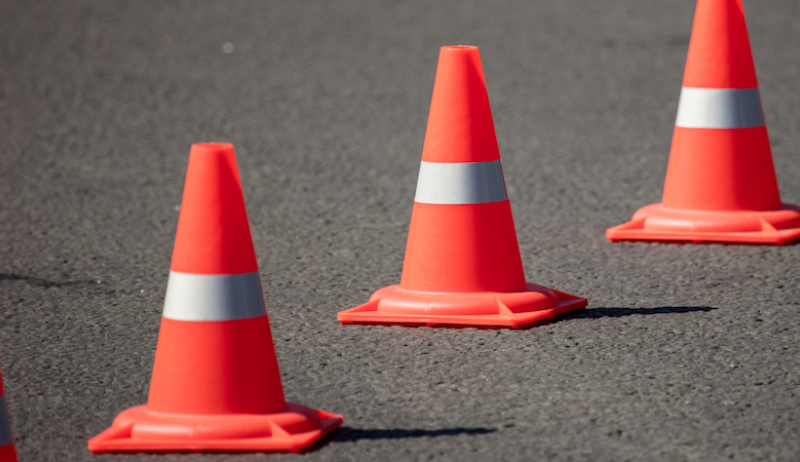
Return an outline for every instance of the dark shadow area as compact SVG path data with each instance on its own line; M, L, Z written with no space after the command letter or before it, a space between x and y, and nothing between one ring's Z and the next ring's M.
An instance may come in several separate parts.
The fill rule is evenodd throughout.
M607 307L592 308L570 312L563 315L563 319L572 318L590 318L613 317L620 317L636 315L647 315L670 314L686 313L702 311L707 312L718 309L714 307L700 307L678 306L672 307L638 308L605 308Z
M50 281L34 277L11 274L0 273L0 281L22 281L38 287L48 288L55 287L67 287L79 285L90 285L101 284L99 281L70 281L62 282Z
M448 436L467 435L482 435L496 432L495 428L464 428L460 427L456 428L448 428L435 430L413 429L361 429L346 427L341 427L339 432L331 441L332 443L341 442L351 442L361 440L396 439Z
M636 315L651 315L664 314L687 313L701 311L706 312L718 309L714 307L689 307L684 306L680 307L633 308L609 308L605 307L581 309L567 312L558 315L553 319L546 319L518 327L525 330L550 324L566 321L572 319L593 319L605 317L622 317Z

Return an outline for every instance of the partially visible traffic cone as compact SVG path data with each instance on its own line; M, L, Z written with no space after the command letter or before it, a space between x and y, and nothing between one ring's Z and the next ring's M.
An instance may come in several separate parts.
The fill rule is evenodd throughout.
M631 222L606 230L609 240L706 241L782 244L800 238L800 206L781 204L741 0L698 0L665 184L661 203L644 207L635 213Z
M478 47L455 46L441 48L424 145L401 282L374 292L368 303L339 313L337 318L344 324L353 323L419 325L472 325L516 328L587 306L587 300L558 292L538 285L526 283L510 205L507 194Z
M5 401L3 382L1 372L0 375L0 462L14 462L18 461L14 441L7 405Z
M96 453L111 451L301 451L343 423L341 416L285 402L283 391L233 148L231 144L197 144L192 146L158 343L147 405L131 408L121 413L109 429L89 441L89 449Z

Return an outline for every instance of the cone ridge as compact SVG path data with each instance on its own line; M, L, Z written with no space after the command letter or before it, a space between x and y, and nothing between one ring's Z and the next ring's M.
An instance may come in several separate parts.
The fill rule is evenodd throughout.
M758 86L746 23L742 0L698 0L694 21L683 84L684 87L714 88L753 88Z
M423 149L422 160L428 162L476 162L493 161L500 158L483 70L478 48L473 46L447 46L441 48Z
M257 271L258 269L237 166L233 146L225 143L205 143L192 146L177 231L171 269L180 272L200 274L239 274Z

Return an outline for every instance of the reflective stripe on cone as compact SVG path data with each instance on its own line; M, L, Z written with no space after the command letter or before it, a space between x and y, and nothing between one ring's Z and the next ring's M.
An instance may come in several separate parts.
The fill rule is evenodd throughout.
M173 320L196 321L219 321L249 318L266 315L266 305L258 272L233 275L216 275L190 274L171 271L169 278L164 308L163 316Z
M8 445L13 444L13 436L11 431L10 420L4 396L0 396L0 447Z
M676 119L676 127L691 128L735 129L761 126L765 125L762 107L758 88L740 89L723 89L682 87Z
M416 192L415 202L433 204L475 204L502 201L508 199L501 160L487 162L451 163L428 162L422 160Z
M18 460L13 435L11 428L10 418L5 397L2 375L0 373L0 462L15 462Z

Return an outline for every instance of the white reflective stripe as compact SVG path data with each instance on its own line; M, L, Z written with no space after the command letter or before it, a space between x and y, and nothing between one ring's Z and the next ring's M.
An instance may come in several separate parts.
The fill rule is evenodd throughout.
M741 128L761 126L765 124L759 92L758 88L740 89L717 89L682 87L676 121L676 126L687 128Z
M9 417L4 397L0 397L0 446L5 446L9 444L13 443L13 438L11 430Z
M451 163L421 162L420 170L416 192L415 202L434 204L472 204L502 201L508 199L502 166L500 160L485 162L461 163Z
M197 321L212 321L231 320L256 317L266 315L266 305L258 272L235 275L209 275L191 274L172 271L169 277L164 307L163 316L174 320Z

